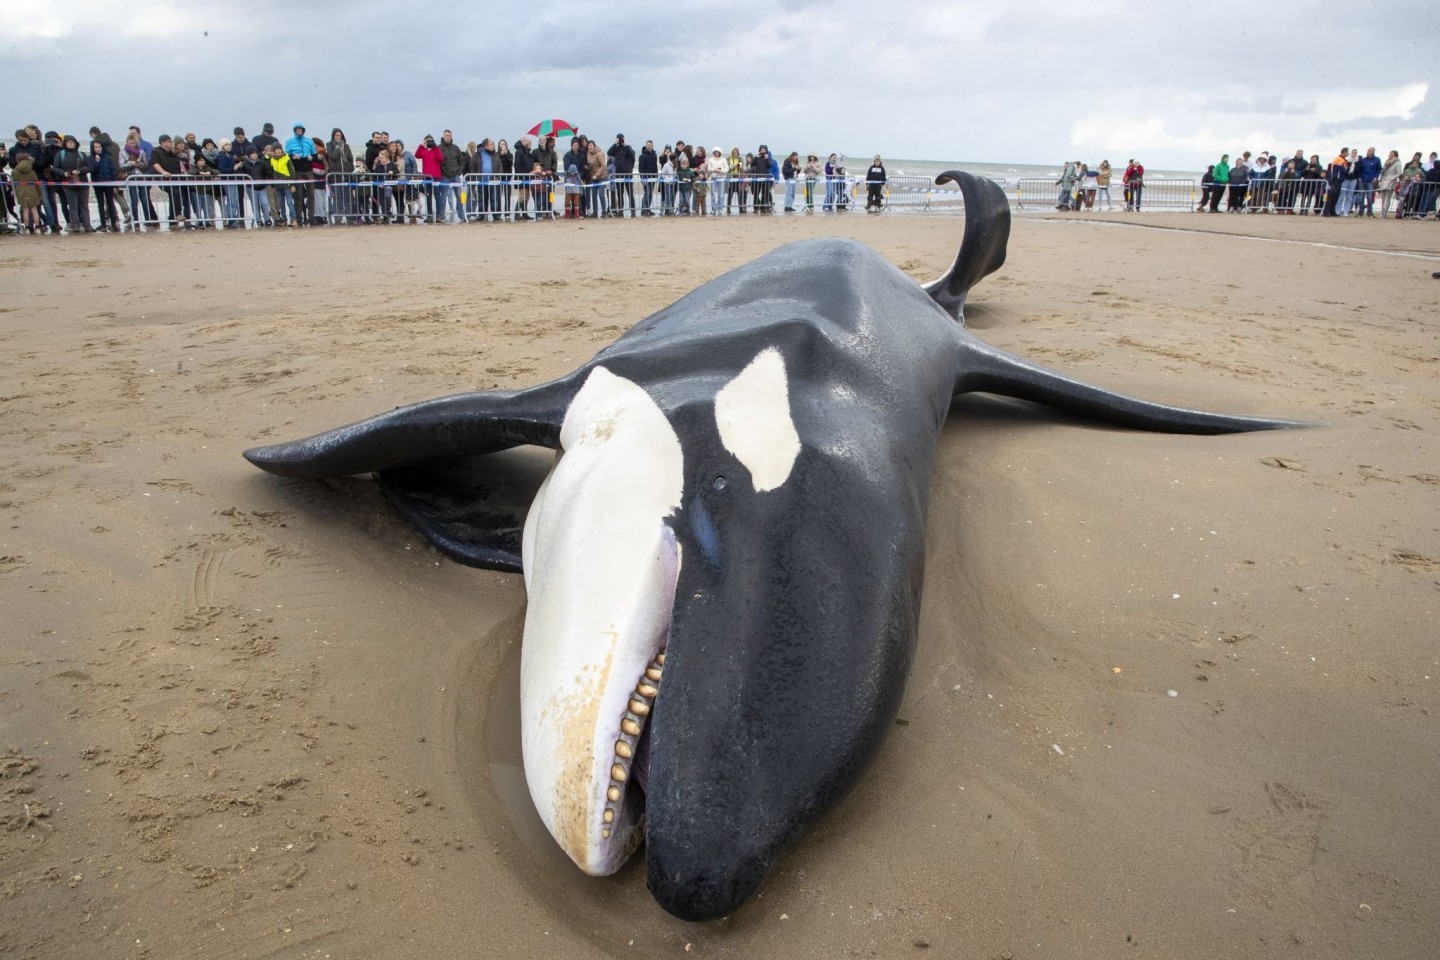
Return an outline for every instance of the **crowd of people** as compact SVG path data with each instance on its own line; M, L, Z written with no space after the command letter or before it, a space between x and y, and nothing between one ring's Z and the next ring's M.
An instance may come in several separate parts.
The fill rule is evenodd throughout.
M1440 198L1440 157L1432 151L1426 163L1418 151L1403 165L1398 151L1391 150L1383 162L1371 146L1362 158L1355 148L1342 148L1329 164L1322 165L1319 154L1305 155L1302 149L1284 161L1266 151L1253 158L1247 150L1232 163L1227 153L1208 168L1201 181L1202 192L1197 212L1217 212L1223 199L1228 212L1253 212L1332 217L1375 217L1386 218L1393 217L1424 219L1437 214L1437 202Z
M138 126L130 126L123 143L94 126L84 147L78 138L30 126L15 132L15 144L0 154L0 185L7 221L24 233L102 232L229 227L296 227L335 223L518 221L558 218L738 215L850 210L856 185L835 153L823 161L817 154L779 156L763 144L751 153L677 143L657 149L649 139L637 150L619 133L608 148L576 130L562 155L555 137L520 136L514 145L488 138L461 146L447 129L438 140L427 133L413 150L384 131L374 131L362 146L352 147L341 128L332 129L328 140L310 136L302 123L282 142L269 122L253 140L238 126L229 138L160 135L152 145ZM868 212L882 209L886 172L878 155L865 176Z
M1362 157L1357 149L1343 148L1331 162L1323 165L1317 153L1306 157L1303 150L1284 160L1265 151L1254 157L1246 150L1232 163L1229 154L1222 155L1219 162L1208 166L1199 183L1200 191L1196 212L1219 212L1222 200L1229 212L1407 219L1440 218L1440 157L1433 151L1425 161L1418 151L1403 165L1398 151L1392 149L1383 161L1372 146ZM1066 162L1058 183L1057 211L1114 210L1111 194L1112 168L1107 159L1092 170L1082 161ZM1121 176L1125 210L1140 210L1144 193L1144 166L1132 158Z

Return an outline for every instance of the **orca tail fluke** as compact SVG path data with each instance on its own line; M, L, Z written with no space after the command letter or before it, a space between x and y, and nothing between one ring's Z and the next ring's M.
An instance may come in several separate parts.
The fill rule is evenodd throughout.
M1011 223L1009 203L1002 189L991 180L953 169L936 177L936 185L954 181L959 186L964 201L965 225L960 249L950 271L939 279L923 286L926 292L957 321L963 322L963 309L968 291L981 279L1004 265Z
M1071 378L985 344L967 333L963 333L966 362L954 393L986 392L1035 402L1088 418L1131 428L1160 432L1209 435L1316 426L1320 424L1303 421L1217 413L1166 405L1131 397Z

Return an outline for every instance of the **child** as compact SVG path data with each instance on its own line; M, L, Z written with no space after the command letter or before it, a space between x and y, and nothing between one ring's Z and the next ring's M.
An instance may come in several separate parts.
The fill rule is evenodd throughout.
M696 174L690 164L688 155L682 151L679 155L678 170L676 175L679 182L679 199L677 209L677 214L683 216L691 215L691 201Z
M543 215L553 214L549 192L550 185L547 177L540 164L535 162L531 171L529 188L532 195L535 213L533 218L537 220Z
M566 202L564 218L569 219L577 219L581 217L582 211L582 196L583 186L578 168L573 163L565 169L565 198Z
M11 178L17 203L20 208L22 228L32 235L39 232L41 196L39 180L34 167L34 159L28 154L20 154L12 170Z

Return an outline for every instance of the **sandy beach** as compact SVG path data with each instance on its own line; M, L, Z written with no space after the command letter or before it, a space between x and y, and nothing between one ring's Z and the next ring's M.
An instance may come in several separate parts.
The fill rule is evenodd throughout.
M633 324L706 280L795 238L856 235L920 281L942 274L960 241L960 218L846 216L9 239L0 244L0 603L0 958L598 957L1423 958L1440 942L1440 650L1440 316L1440 231L1435 224L1173 214L1017 218L1007 264L973 291L967 325L988 342L1106 387L1185 406L1323 421L1321 428L1210 438L1126 432L1013 401L974 396L957 401L943 434L933 480L920 649L898 725L861 786L782 859L760 895L730 919L694 926L665 915L647 894L639 859L609 880L585 878L554 846L531 809L520 768L516 686L525 594L520 576L464 568L444 558L395 514L369 480L286 482L255 471L239 453L451 391L531 385L568 371Z

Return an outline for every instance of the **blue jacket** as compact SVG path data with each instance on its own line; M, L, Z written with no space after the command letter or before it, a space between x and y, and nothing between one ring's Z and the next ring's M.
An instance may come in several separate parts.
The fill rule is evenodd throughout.
M291 156L310 157L316 156L316 149L314 143L308 136L298 135L285 140L285 152Z
M1378 178L1384 165L1378 156L1367 156L1359 159L1360 180L1367 184L1372 182Z

